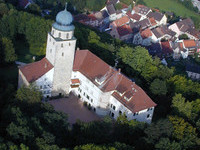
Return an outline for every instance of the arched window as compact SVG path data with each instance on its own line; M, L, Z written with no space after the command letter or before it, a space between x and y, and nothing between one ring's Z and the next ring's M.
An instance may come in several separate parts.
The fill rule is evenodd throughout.
M59 31L59 37L61 37L61 33Z

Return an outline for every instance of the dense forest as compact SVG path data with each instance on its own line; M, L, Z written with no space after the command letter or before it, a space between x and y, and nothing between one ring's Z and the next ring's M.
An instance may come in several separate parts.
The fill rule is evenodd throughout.
M137 84L141 86L158 106L156 107L152 124L147 124L135 121L128 121L123 114L115 121L108 117L101 121L96 121L88 123L77 121L77 123L71 126L67 120L67 115L60 112L56 112L50 104L41 102L41 94L34 86L21 88L17 91L17 68L14 63L15 60L21 60L22 54L24 57L35 56L37 61L44 56L46 43L47 34L51 29L51 25L55 20L46 19L39 16L16 9L15 3L6 3L2 0L0 0L0 52L0 143L0 149L5 150L30 150L57 150L61 149L90 150L103 150L108 149L112 150L153 149L167 150L196 149L200 149L200 84L187 78L184 74L178 74L175 67L170 68L161 64L160 58L152 57L145 48L138 46L128 45L118 40L114 39L109 35L105 33L101 33L93 29L75 22L75 36L77 39L77 46L81 49L88 49L112 66L116 65L114 60L118 60L117 67L122 69L122 72L130 78L134 79ZM35 61L30 57L29 62ZM23 46L19 48L19 43Z

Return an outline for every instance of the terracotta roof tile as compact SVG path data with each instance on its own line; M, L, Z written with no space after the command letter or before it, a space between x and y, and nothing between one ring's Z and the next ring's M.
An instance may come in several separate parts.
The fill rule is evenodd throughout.
M129 10L127 13L128 16L134 20L139 21L141 17L140 15L136 13L132 14L131 13Z
M144 39L152 36L152 33L150 29L148 28L142 31L141 30L141 34L140 32L142 38Z
M112 22L118 27L121 26L129 22L129 20L128 16L123 16L123 17Z
M118 35L119 33L120 37L125 35L133 33L132 29L131 29L130 25L122 25L124 26L117 27Z
M183 40L183 45L184 43L185 48L196 47L196 43L195 40Z
M165 54L173 53L173 50L170 45L169 41L164 41L166 42L161 42L162 52Z
M89 79L104 92L115 91L112 95L129 109L133 112L137 112L148 108L156 106L156 105L140 87L138 86L125 76L111 67L102 60L95 55L90 52L91 51L85 50L80 50L76 52L73 71L79 71ZM127 98L131 98L130 101L125 100L124 97L125 95ZM102 81L102 82L103 83L99 84L96 82L97 78L99 82ZM119 93L123 94L121 97Z
M149 19L149 20L152 26L156 25L157 24L154 18L152 17L150 18Z
M32 63L22 66L19 67L20 70L23 74L28 82L30 83L35 81L45 74L53 68L53 65L45 58L42 59L42 60Z

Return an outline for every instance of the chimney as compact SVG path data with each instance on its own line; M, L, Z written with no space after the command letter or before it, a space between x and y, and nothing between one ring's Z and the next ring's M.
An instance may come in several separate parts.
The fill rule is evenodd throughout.
M47 68L47 64L46 62L44 68Z
M119 74L121 72L121 68L119 68L118 71Z
M77 47L77 51L81 50L79 49L81 48Z

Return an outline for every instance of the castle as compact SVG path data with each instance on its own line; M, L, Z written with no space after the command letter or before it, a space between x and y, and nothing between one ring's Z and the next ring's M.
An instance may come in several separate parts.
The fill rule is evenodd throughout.
M75 50L76 42L74 35L75 26L72 24L73 18L70 12L65 9L57 14L55 23L53 23L51 31L48 35L47 40L46 55L42 60L19 67L19 73L18 86L20 87L23 85L27 86L31 83L34 83L42 93L45 98L61 95L67 96L71 92L80 97L80 99L90 105L93 111L102 116L109 115L116 119L121 114L125 113L128 120L134 119L140 121L151 123L153 115L154 109L156 105L141 88L125 76L118 70L110 66L103 61L88 50Z

